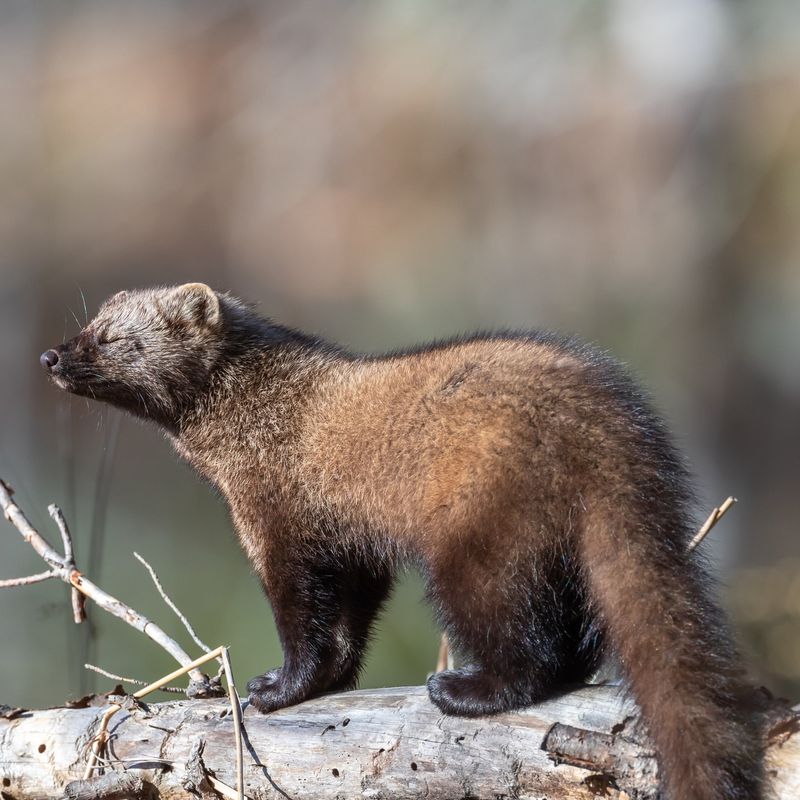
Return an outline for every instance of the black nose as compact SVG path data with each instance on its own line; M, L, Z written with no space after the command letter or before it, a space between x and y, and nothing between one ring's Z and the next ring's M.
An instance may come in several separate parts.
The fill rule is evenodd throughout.
M40 363L48 371L52 369L59 361L59 355L55 350L49 349L40 356Z

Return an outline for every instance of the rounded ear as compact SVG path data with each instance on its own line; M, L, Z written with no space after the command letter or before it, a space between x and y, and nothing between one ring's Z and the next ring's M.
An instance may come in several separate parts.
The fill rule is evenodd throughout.
M186 322L204 328L214 328L219 325L221 318L219 300L216 294L208 285L201 283L188 283L178 287L174 290L176 294L175 298L179 316Z
M109 297L103 301L102 306L104 307L109 306L113 306L125 302L128 297L128 293L125 289L117 292Z

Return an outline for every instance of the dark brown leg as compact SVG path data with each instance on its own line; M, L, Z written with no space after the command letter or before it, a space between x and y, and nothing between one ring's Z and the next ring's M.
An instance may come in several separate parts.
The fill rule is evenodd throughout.
M451 556L445 572L431 571L429 594L451 639L467 658L466 668L434 674L427 682L431 699L445 714L473 717L503 712L531 705L549 696L558 684L587 675L596 654L597 637L585 624L586 616L577 575L567 575L557 559L538 559L536 564L510 558L504 563L515 563L514 574L506 578L499 566L471 557L466 548L463 563ZM542 563L550 565L543 572Z
M344 558L330 560L326 567L308 560L285 564L279 571L274 563L264 585L271 602L284 653L284 665L255 678L248 685L251 703L263 713L300 702L315 694L333 689L350 688L355 684L372 623L391 588L391 573L385 569L372 570L366 564L356 565Z

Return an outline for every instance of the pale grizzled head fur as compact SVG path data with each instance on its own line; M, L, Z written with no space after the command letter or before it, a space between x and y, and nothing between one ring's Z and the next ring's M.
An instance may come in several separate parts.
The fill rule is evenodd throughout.
M74 338L42 355L41 362L60 389L107 402L170 427L207 383L220 353L223 319L220 296L203 283L191 283L180 286L118 292L105 302L94 319Z

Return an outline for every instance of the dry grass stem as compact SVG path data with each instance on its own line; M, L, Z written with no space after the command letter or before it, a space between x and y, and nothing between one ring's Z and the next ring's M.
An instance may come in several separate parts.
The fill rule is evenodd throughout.
M234 723L236 739L236 752L237 800L244 800L243 751L241 706L235 685L228 647L223 647L222 652L222 661L224 665Z
M441 672L446 669L450 670L454 669L454 659L452 651L449 644L449 640L446 633L443 633L441 637L440 645L435 672Z
M247 797L238 790L235 790L215 777L210 775L206 775L206 779L215 791L231 800L241 800Z
M132 696L136 699L140 699L151 693L164 687L171 681L212 660L221 658L224 666L235 730L236 744L236 757L237 787L235 791L222 782L207 776L217 791L236 800L247 800L243 790L243 754L241 706L235 686L228 648L221 646L198 658L189 664L176 670L135 692ZM84 780L88 780L94 770L102 766L102 754L108 739L107 731L110 720L122 707L114 702L106 711L101 719L100 725L92 743L89 758L84 774Z
M84 774L84 780L88 780L93 772L98 766L99 757L105 746L107 739L107 730L109 721L122 707L118 704L114 703L107 709L102 718L98 731L93 740L89 758ZM136 699L140 699L152 692L160 689L174 679L192 671L201 665L221 655L222 648L217 648L216 650L197 659L135 692L132 696Z

